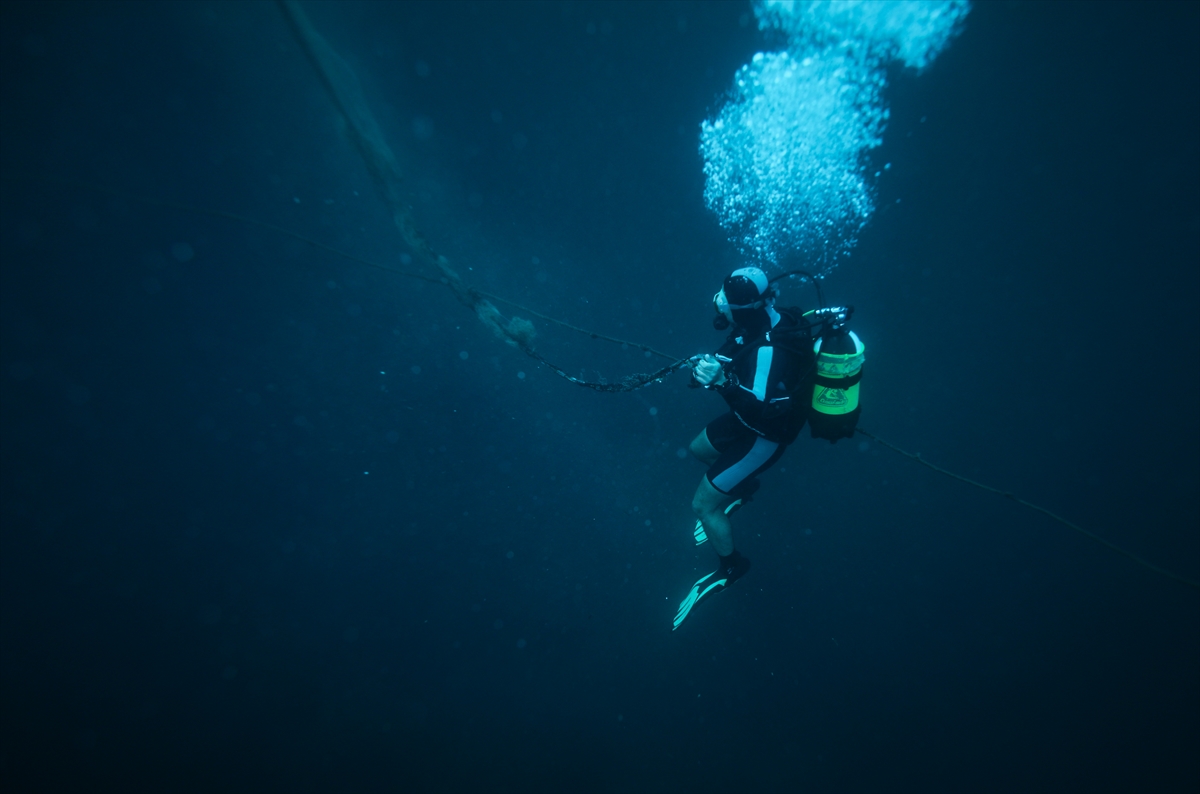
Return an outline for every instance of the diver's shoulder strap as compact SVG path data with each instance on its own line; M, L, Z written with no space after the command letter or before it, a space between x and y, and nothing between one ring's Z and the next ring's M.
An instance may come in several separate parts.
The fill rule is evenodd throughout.
M812 338L811 331L812 327L799 308L795 307L785 307L775 309L783 317L790 322L786 325L781 322L768 332L771 343L779 347L784 348L804 358L812 357Z

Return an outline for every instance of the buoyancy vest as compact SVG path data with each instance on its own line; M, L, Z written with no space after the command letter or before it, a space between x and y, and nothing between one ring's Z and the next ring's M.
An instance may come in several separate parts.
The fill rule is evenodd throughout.
M822 329L822 335L813 340L814 327L801 309L794 307L775 307L785 320L749 344L743 346L733 358L737 360L766 343L795 355L800 362L792 381L784 384L789 394L791 420L785 443L793 441L807 419L812 437L825 439L833 443L853 436L861 413L860 390L865 346L855 333L843 327Z
M785 368L782 385L789 399L762 405L761 418L776 423L785 413L788 420L781 434L781 443L791 443L800 432L808 416L811 399L812 376L815 369L815 354L813 349L812 326L798 307L774 307L781 316L781 321L768 331L746 343L739 345L726 371L735 371L742 359L768 345L793 359L795 365ZM731 334L731 342L737 337Z

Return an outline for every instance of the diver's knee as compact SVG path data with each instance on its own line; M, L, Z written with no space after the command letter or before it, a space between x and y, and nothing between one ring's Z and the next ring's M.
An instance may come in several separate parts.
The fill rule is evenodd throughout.
M693 497L692 508L695 514L702 520L709 516L717 513L720 506L720 493L705 479Z

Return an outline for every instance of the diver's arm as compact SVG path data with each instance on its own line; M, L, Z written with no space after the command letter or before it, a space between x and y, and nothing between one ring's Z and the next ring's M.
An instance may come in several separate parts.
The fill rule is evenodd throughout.
M787 361L784 355L778 353L772 345L762 346L751 356L745 380L729 377L724 386L718 390L731 409L747 420L753 422L768 415L776 417L788 412L791 406L788 392L781 386L786 380L783 376Z

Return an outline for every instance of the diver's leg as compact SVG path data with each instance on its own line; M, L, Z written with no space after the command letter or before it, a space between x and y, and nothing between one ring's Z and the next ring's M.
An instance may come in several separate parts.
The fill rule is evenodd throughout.
M714 487L705 475L701 481L693 498L693 509L713 543L713 548L719 556L725 557L731 554L734 548L730 521L724 510L731 500L730 496L721 492Z
M699 433L689 446L690 453L699 460L707 465L711 465L719 457L719 453L710 441L708 437L707 428Z

